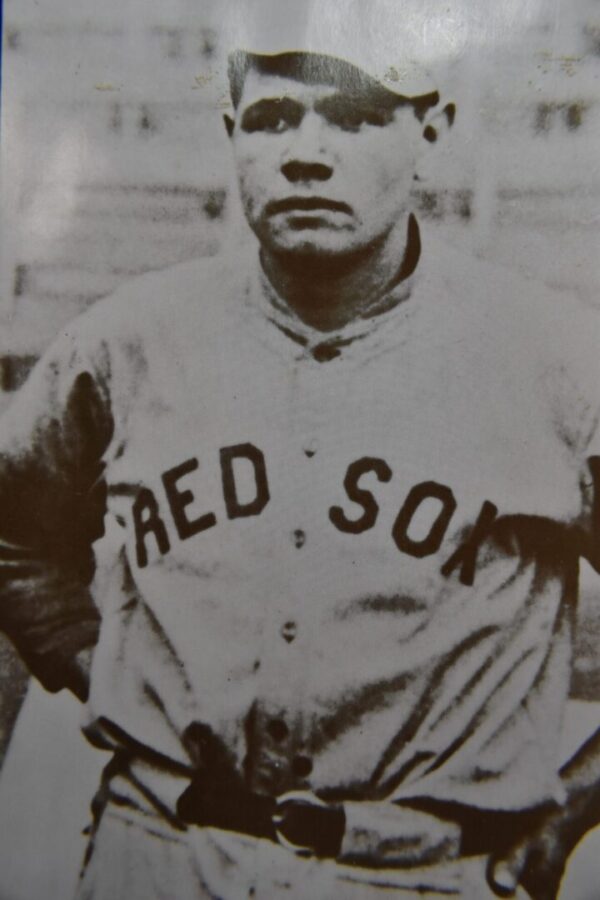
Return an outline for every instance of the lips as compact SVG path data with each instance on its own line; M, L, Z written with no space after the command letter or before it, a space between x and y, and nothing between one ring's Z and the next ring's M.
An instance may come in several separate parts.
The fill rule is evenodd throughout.
M321 211L325 210L344 213L350 215L352 214L352 209L345 203L321 197L306 197L293 196L269 202L266 207L265 211L268 216L289 212L300 212Z

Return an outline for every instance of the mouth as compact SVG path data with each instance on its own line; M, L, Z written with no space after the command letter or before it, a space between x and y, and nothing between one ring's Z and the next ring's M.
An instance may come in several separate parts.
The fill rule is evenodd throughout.
M307 197L291 196L283 199L269 202L266 207L265 211L268 216L272 216L283 213L293 212L330 211L343 213L348 215L352 215L352 209L348 204L322 197Z

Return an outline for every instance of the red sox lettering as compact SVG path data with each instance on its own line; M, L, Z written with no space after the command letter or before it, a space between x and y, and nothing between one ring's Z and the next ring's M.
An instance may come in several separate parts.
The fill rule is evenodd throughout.
M161 480L173 525L169 531L167 520L153 491L147 487L140 488L132 507L132 516L136 540L136 554L138 566L144 569L148 564L147 539L151 534L161 556L170 551L174 533L183 542L218 524L214 511L207 511L194 518L189 517L187 509L195 501L195 495L184 479L199 469L199 460L193 456L161 474ZM439 551L457 507L455 496L450 487L432 480L419 482L410 489L399 510L392 529L391 536L399 551L417 558L431 556ZM264 453L250 442L220 448L219 454L223 496L228 519L234 519L260 515L271 500ZM343 483L348 499L363 509L359 518L352 518L340 505L329 508L329 520L340 532L357 535L373 528L377 522L379 507L373 493L359 485L361 476L373 471L380 482L392 481L392 470L385 460L375 457L363 457L349 464ZM473 584L479 547L489 534L497 515L497 508L490 500L484 500L474 525L440 569L446 578L458 569L460 582L468 586ZM433 516L427 534L418 541L409 536L410 525L417 511L425 501L434 499L440 506ZM239 498L236 482L234 462L242 458L251 464L254 476L254 497L243 502Z
M249 442L220 449L220 463L223 493L228 519L259 515L267 504L270 498L264 456L261 450ZM217 519L214 512L206 512L192 520L188 516L186 510L195 498L191 488L180 486L182 479L199 468L198 458L193 457L162 473L161 478L176 533L180 540L186 540L216 525ZM166 525L154 493L148 487L142 487L138 493L132 508L132 514L136 537L136 554L138 566L143 569L148 563L146 536L152 533L161 555L168 553L171 545ZM251 463L254 472L256 495L251 501L240 502L237 491L233 465L235 459L245 459Z

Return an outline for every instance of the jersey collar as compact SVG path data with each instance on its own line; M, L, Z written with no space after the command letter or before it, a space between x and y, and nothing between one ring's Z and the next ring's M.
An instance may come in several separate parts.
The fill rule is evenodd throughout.
M407 311L407 304L415 285L416 271L421 251L420 231L416 219L411 215L409 220L407 248L395 279L389 291L382 299L377 312L362 316L350 322L342 328L327 334L306 324L299 317L278 294L264 272L259 260L256 265L258 288L255 292L255 300L263 316L276 328L292 342L303 349L304 354L322 363L338 358L351 346L364 340L384 328L388 328L400 317L405 318Z

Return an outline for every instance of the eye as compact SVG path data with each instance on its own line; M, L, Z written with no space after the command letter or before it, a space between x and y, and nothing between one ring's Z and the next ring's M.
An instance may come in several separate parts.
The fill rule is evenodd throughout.
M395 110L372 104L343 99L330 102L323 111L330 124L345 131L358 132L365 126L384 127L393 119Z
M262 130L271 133L281 133L287 130L290 126L290 122L283 116L274 117L274 115L268 122L264 123Z
M279 134L299 125L304 112L303 108L297 103L286 98L272 99L259 101L248 108L242 116L241 127L246 133L260 132L270 134Z
M331 124L345 131L355 132L359 131L365 121L363 116L356 111L352 110L338 110L329 115L328 119Z
M251 128L247 128L248 131L261 131L269 133L282 133L290 126L284 115L275 109L264 110L260 115L255 117Z

